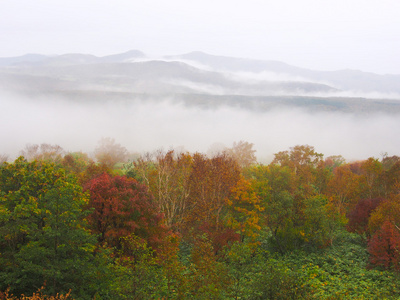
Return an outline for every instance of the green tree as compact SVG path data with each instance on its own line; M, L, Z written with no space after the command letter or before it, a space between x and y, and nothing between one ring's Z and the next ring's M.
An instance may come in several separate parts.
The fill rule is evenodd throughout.
M334 234L338 227L338 221L333 218L331 214L328 213L327 199L321 196L314 196L316 197L311 197L305 200L306 207L304 211L305 218L304 223L300 232L303 237L305 242L308 246L313 248L317 247L321 247L327 244L328 241L332 241Z
M257 272L255 272L253 276L252 287L250 299L271 299L275 300L282 299L282 300L291 299L295 300L300 299L313 299L313 291L307 284L307 280L306 275L300 269L294 269L283 262L275 259L269 258L259 263Z
M314 194L319 189L318 185L321 184L321 172L319 172L319 168L323 167L323 154L315 152L314 147L307 145L298 145L290 148L290 151L283 151L276 153L272 164L277 164L288 167L294 172L295 177L298 188L298 193L305 198Z
M122 238L121 241L122 248L113 268L115 277L118 279L113 282L111 290L112 298L117 299L162 299L166 285L161 266L158 262L155 256L154 250L148 246L145 240L133 234Z
M194 299L223 299L223 296L230 284L230 279L227 270L226 265L221 262L219 262L211 241L204 235L198 237L194 244L191 254L191 261L190 270L188 275L189 279L189 294Z
M251 284L253 280L254 274L254 269L256 264L260 262L260 255L255 255L250 244L244 243L235 242L230 248L225 248L226 252L225 259L228 270L228 273L231 280L231 284L229 285L228 292L230 299L248 299L252 289Z
M21 157L12 164L5 164L0 169L0 290L11 286L11 292L31 294L46 283L46 293L54 295L60 292L65 293L72 289L72 296L84 299L94 296L97 282L94 268L101 265L101 261L95 261L102 255L94 256L96 238L86 230L85 216L89 213L82 208L88 203L88 199L73 176L66 176L62 169L56 169L54 164L34 161L29 163Z

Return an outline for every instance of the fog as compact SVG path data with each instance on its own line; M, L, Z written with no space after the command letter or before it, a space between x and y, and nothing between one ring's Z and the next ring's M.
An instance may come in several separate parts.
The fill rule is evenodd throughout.
M326 156L340 154L348 160L363 159L370 157L380 157L385 151L390 155L399 155L400 143L400 118L395 115L390 116L378 114L358 115L339 113L312 113L296 109L277 109L265 112L253 112L225 106L212 109L204 109L192 106L188 107L171 99L165 99L161 101L149 101L90 103L69 102L62 99L30 99L22 96L2 92L0 96L1 113L0 154L8 154L12 160L28 144L58 144L67 151L81 151L92 153L101 137L111 137L130 151L142 153L148 151L182 147L188 151L207 152L211 145L219 142L230 147L234 141L242 140L254 143L259 161L268 162L276 152L286 150L293 145L304 144L311 145Z
M300 96L323 97L346 97L357 98L380 99L400 100L400 94L397 92L386 92L370 90L372 88L365 83L361 90L356 88L350 89L344 89L339 85L331 81L288 74L269 71L253 72L238 71L234 72L216 68L192 60L170 57L172 58L159 57L147 58L136 58L131 60L132 63L141 62L157 61L174 62L180 62L200 70L210 72L219 73L229 81L247 85L247 89L232 91L232 89L222 88L218 84L212 85L208 84L195 83L191 81L182 79L178 80L174 79L170 80L166 80L166 82L190 88L198 92L217 95L242 94L261 95L265 95L266 90L262 88L262 84L287 83L301 83L320 84L332 88L332 91L326 92L307 91L300 89L293 90L277 89L268 90L268 95L289 95ZM251 90L252 85L257 88Z

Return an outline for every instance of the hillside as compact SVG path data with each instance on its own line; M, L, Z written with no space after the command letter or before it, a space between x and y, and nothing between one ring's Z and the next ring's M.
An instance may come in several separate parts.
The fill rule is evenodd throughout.
M12 58L0 58L0 89L33 97L43 97L50 95L72 100L87 101L99 101L116 100L133 101L137 100L156 101L167 99L205 108L211 108L223 105L239 107L245 109L265 111L279 106L298 107L313 111L331 111L365 113L379 112L400 113L400 102L395 99L386 99L385 95L395 95L400 92L400 75L381 75L347 70L332 72L313 71L291 66L282 62L253 60L209 55L201 52L194 52L182 55L165 57L161 59L148 59L144 53L137 50L132 50L124 53L100 57L88 54L68 54L53 56L35 55L31 54ZM368 98L370 92L373 98Z

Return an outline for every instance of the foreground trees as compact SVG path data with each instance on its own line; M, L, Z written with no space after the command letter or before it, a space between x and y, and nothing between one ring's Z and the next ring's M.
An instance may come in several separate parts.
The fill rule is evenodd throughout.
M84 153L59 154L56 160L38 156L30 162L20 158L13 163L0 163L0 290L18 295L22 293L31 294L41 287L44 294L68 293L71 288L71 297L79 299L249 299L340 299L352 297L356 299L395 299L400 292L400 197L400 163L396 156L346 163L339 155L325 159L310 146L296 146L276 154L272 163L267 165L241 162L239 153L246 152L252 160L253 155L252 144L242 143L233 145L238 149L209 156L200 153L166 152L161 151L141 157L123 166L117 157L109 164L99 158L97 164Z
M96 288L97 279L90 270L96 269L96 259L94 255L96 240L86 228L85 217L89 214L84 209L89 200L73 177L65 175L64 170L56 169L53 164L42 162L28 162L20 158L12 164L5 164L0 169L0 287L4 291L9 285L12 293L32 293L46 283L46 293L54 295L59 292L67 293L69 289L80 287L80 290L74 290L73 295L86 297L93 296Z

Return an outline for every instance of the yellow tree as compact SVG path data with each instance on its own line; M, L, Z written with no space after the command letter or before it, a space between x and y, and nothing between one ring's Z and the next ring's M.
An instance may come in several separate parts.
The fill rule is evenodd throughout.
M261 206L261 202L255 191L254 187L250 181L242 177L241 177L236 186L232 190L232 195L227 203L230 207L230 214L229 223L235 230L240 232L242 241L246 237L250 238L251 243L255 243L261 229L260 222L260 213L265 209Z

